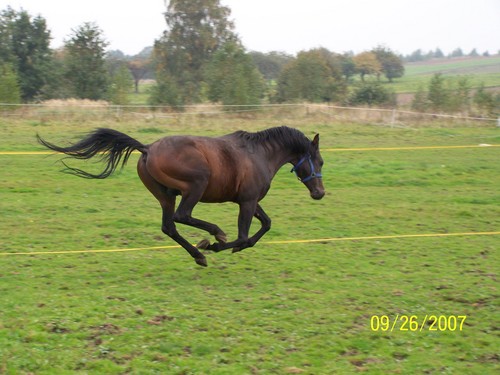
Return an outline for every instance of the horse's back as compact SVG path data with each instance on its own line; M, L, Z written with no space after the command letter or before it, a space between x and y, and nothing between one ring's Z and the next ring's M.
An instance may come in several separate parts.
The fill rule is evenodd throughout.
M247 152L229 137L214 138L194 136L171 136L162 139L150 145L146 163L149 172L153 178L166 187L178 190L183 193L191 189L193 184L198 185L206 184L201 201L208 202L215 202L234 201L238 200L241 188L249 174L252 164Z

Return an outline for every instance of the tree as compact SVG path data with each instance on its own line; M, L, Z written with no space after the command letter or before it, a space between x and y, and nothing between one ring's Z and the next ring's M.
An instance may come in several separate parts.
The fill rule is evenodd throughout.
M422 86L420 85L417 90L415 94L411 104L411 108L416 111L423 112L425 112L427 108L428 103L427 98L427 94L424 90Z
M234 32L234 24L229 20L230 8L221 5L219 0L170 0L165 17L168 28L160 39L155 42L154 51L158 75L167 74L170 78L175 80L176 85L181 91L182 101L189 102L197 102L200 98L200 89L203 76L203 70L215 52L229 41L237 42L238 38Z
M208 97L211 102L221 102L225 105L253 105L260 104L264 89L263 78L250 57L239 44L233 42L229 42L215 53L212 60L207 68L206 79L208 86Z
M478 53L476 48L473 48L469 54L468 56L472 57L476 57L479 56L479 53Z
M175 80L171 78L166 72L161 73L157 73L156 80L156 84L150 88L150 94L148 100L148 104L153 107L158 106L170 106L174 108L178 108L184 104Z
M487 92L483 82L480 86L477 90L473 98L473 102L482 114L488 116L493 116L497 115L498 117L499 99L500 95L497 94L497 101L492 92ZM497 110L495 114L495 106Z
M65 66L66 64L65 78L70 84L72 95L78 98L95 100L104 99L107 90L108 80L105 64L105 49L108 44L104 39L103 34L99 27L93 23L85 23L74 30L69 41L65 42Z
M432 57L437 58L443 58L445 57L444 54L440 48L436 48L435 52L434 50L434 56Z
M135 58L128 62L127 66L133 78L134 82L134 89L135 93L139 93L139 83L142 78L150 71L151 67L151 61L148 59L143 59Z
M50 79L50 68L52 57L51 51L49 47L50 39L50 33L47 28L45 19L40 16L33 18L25 11L22 10L18 12L9 7L0 13L0 61L9 64L14 70L17 76L22 99L24 101L30 101L36 98L41 92L43 87Z
M283 71L278 80L278 95L279 101L283 101L306 100L312 102L320 102L325 101L325 97L327 92L327 87L330 77L330 71L326 61L320 53L315 49L310 51L303 51L298 54L296 59L284 67Z
M120 105L125 105L129 104L129 99L128 94L132 91L133 82L132 77L129 70L126 65L127 64L122 64L116 71L111 78L111 83L108 90L108 98L113 104Z
M382 66L376 56L374 52L363 52L353 57L354 64L355 64L356 70L360 75L363 82L365 75L369 75L373 74L378 75L382 72Z
M256 52L250 52L249 54L262 75L267 80L276 80L279 76L282 71L284 66L288 63L294 59L294 57L282 52L273 51L268 53Z
M68 98L72 96L71 89L65 77L65 60L66 52L63 46L60 48L52 51L52 59L48 82L46 84L43 88L39 96L43 100L53 99Z
M470 108L471 100L470 96L471 88L471 83L467 77L459 77L456 83L456 88L451 88L450 91L453 95L449 95L448 102L448 110L452 112L460 111L463 112L467 112Z
M375 55L381 66L381 69L383 73L387 78L392 83L394 78L398 78L403 76L405 71L403 63L400 57L399 57L393 52L389 49L381 46L379 46L372 51Z
M0 103L17 104L21 102L21 93L16 73L9 65L5 64L0 66Z
M427 98L432 110L437 111L444 110L448 102L449 97L448 92L445 87L445 79L441 73L435 73L432 78L429 84L429 88Z
M410 55L406 59L410 62L414 62L423 61L424 59L424 57L421 49L417 49Z
M353 76L356 74L356 66L353 60L353 56L349 54L345 53L347 54L342 55L341 60L341 65L342 73L345 78L346 82L347 81Z
M450 55L451 58L459 57L463 57L464 55L464 54L461 48L458 48L453 51L452 52Z

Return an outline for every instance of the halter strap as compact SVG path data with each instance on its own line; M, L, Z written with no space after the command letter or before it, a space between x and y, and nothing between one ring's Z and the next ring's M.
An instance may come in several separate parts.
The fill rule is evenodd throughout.
M308 182L309 181L314 178L322 178L322 174L320 173L316 173L310 154L307 154L302 157L292 169L291 172L294 172L299 180L304 183ZM298 168L306 161L308 161L310 166L311 174L308 176L304 178L300 178L297 173Z

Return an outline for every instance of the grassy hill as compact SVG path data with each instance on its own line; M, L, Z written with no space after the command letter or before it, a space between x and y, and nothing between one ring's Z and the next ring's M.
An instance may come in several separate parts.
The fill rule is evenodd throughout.
M401 78L396 80L390 87L397 93L411 93L417 91L420 86L426 87L431 77L436 73L441 73L448 77L457 76L465 76L469 78L472 88L478 87L482 84L490 88L500 87L500 56L496 55L491 57L472 57L436 59L427 61L405 64L405 75Z

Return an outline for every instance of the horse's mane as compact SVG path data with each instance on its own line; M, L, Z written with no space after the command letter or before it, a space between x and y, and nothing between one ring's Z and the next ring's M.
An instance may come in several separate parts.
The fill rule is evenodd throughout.
M253 133L244 131L238 131L234 134L238 137L255 144L260 144L266 146L270 146L273 144L289 149L295 153L303 153L307 152L310 144L310 141L303 133L296 129L285 126L280 126Z

